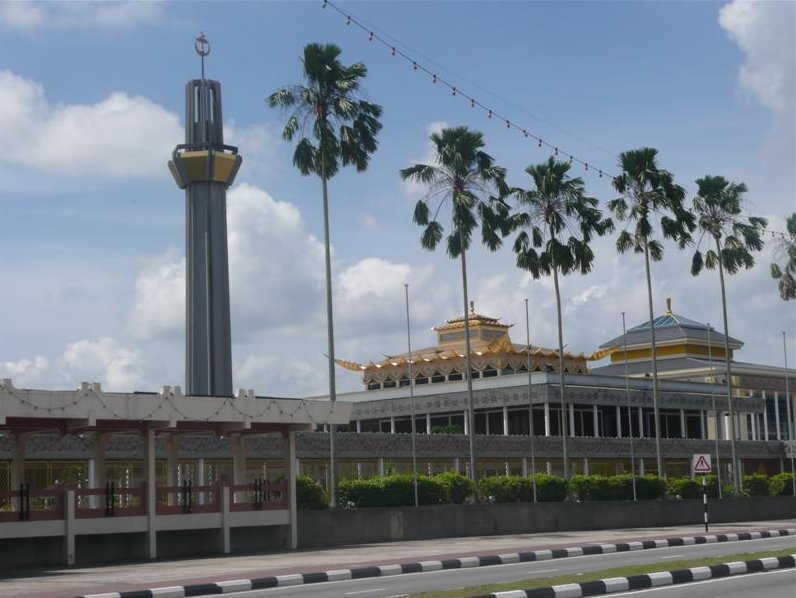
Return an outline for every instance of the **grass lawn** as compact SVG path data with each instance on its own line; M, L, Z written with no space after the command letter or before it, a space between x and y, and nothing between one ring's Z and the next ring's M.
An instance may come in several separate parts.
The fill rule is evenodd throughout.
M648 564L611 568L606 570L552 577L545 577L497 584L478 586L464 589L446 590L423 593L412 595L421 598L463 598L469 596L476 596L501 591L536 588L571 583L577 583L614 577L624 577L661 571L666 571L719 564L735 561L743 561L775 556L784 556L796 553L796 548L785 548L777 550L748 553L743 553L707 558L685 560L668 562L664 564Z

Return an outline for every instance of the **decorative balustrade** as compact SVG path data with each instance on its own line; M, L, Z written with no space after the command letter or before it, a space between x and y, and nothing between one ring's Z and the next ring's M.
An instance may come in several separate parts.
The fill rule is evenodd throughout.
M23 482L17 490L0 490L0 522L25 521L40 521L59 520L64 518L64 487L60 486L44 489L37 489L31 490L29 484Z

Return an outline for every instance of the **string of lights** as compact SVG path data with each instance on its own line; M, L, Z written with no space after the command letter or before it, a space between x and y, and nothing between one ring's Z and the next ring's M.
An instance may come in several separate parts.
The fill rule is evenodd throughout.
M146 420L166 406L170 407L171 412L181 417L183 421L209 421L218 416L225 407L237 412L241 416L257 421L274 409L280 416L292 419L303 409L311 423L318 425L327 425L331 419L334 407L330 405L325 418L316 419L305 400L298 401L294 409L284 409L278 400L270 398L265 401L265 406L257 413L253 414L239 407L235 400L228 397L211 413L205 417L190 416L176 405L169 394L163 394L161 400L147 413L135 419ZM39 411L49 414L63 413L87 399L90 395L95 397L100 404L114 419L121 420L131 419L126 415L118 413L103 399L102 393L92 389L84 390L82 394L77 394L75 399L55 407L40 405L24 397L13 388L4 387L5 391L24 405L30 408L35 412Z
M556 157L562 157L568 160L570 164L576 163L583 167L584 171L596 173L600 179L605 175L612 178L616 176L603 169L598 167L584 159L580 158L556 144L544 139L526 127L522 126L496 110L470 93L439 75L434 69L430 68L389 41L385 37L367 26L357 17L343 10L330 0L323 0L322 8L330 8L346 19L346 24L357 28L365 33L369 42L376 42L389 51L391 56L403 60L415 71L421 72L428 76L433 84L447 89L452 97L456 97L468 103L471 108L481 111L488 119L504 123L506 128L520 134L539 148L550 150Z
M429 67L397 46L401 44L392 36L377 32L360 18L340 8L331 0L322 0L322 8L329 8L345 18L346 25L355 27L365 33L369 42L379 44L389 51L392 57L401 59L410 65L414 71L419 71L430 77L433 85L437 85L447 89L452 97L457 97L469 103L470 107L482 111L489 119L504 123L506 128L517 132L540 148L545 148L552 151L554 156L568 159L570 164L576 163L583 167L584 171L596 173L601 179L604 175L612 179L616 176L605 169L596 167L585 159L580 158L553 142L544 139L526 127L520 125L453 83L442 77L433 69ZM775 238L788 239L791 235L765 228L764 232ZM613 155L618 160L618 156L591 142L578 138L582 141ZM549 123L560 130L556 125Z

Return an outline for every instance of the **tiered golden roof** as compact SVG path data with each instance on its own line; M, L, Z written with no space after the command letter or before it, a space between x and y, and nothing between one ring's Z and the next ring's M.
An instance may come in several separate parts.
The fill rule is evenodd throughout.
M500 323L500 319L476 313L471 309L468 319L470 330L471 360L475 377L486 377L527 372L529 349L527 345L513 343L507 333L511 325ZM464 336L465 320L464 316L449 320L444 324L434 328L438 336L438 345L412 351L412 375L417 384L461 380L466 367L466 345ZM386 355L382 360L365 364L337 359L336 363L344 368L362 373L365 385L371 389L408 384L409 357L408 353ZM531 345L530 350L531 371L559 371L558 350ZM589 358L581 353L575 354L564 351L564 368L566 372L583 373L587 371L586 362Z

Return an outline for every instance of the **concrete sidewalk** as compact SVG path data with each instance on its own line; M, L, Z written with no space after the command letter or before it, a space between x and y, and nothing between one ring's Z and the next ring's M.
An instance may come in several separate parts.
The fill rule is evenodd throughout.
M659 528L632 528L628 529L456 538L372 544L277 553L107 565L93 567L32 569L24 571L3 572L0 587L1 595L46 598L128 591L160 587L311 572L333 569L345 569L369 565L380 565L532 550L563 548L588 544L614 543L677 536L703 535L704 529L699 525ZM729 533L788 528L796 526L796 519L721 524L711 526L710 533ZM739 542L739 552L747 551L746 542Z

